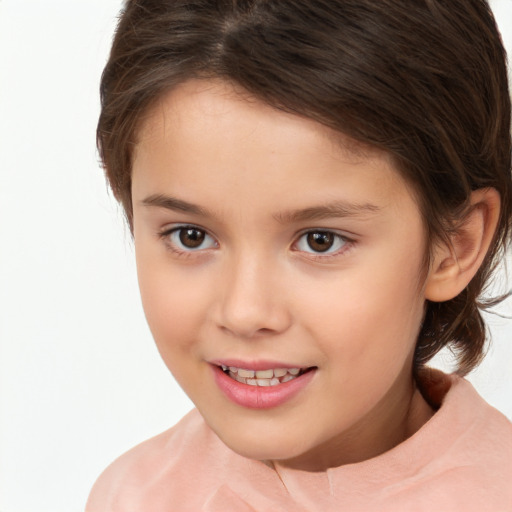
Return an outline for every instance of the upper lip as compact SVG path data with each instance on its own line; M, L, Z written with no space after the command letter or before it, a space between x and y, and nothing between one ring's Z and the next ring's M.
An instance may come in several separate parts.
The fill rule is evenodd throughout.
M243 369L260 371L279 368L280 369L289 369L293 368L306 369L311 367L299 364L293 364L276 361L264 360L243 361L238 359L218 359L210 361L211 364L218 366L223 366L239 368Z

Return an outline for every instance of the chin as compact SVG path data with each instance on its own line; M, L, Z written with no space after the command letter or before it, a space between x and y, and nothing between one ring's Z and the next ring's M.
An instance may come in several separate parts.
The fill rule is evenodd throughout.
M279 435L270 434L263 428L253 432L216 432L218 436L224 443L227 446L236 453L246 458L263 461L276 460L282 461L300 456L307 450L297 439L290 439L290 432L286 431Z

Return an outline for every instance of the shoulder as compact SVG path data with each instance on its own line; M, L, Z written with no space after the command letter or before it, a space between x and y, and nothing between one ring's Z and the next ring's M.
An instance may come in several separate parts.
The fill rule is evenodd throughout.
M431 421L430 435L426 438L432 458L423 475L428 482L427 489L431 488L432 495L440 494L445 503L449 496L453 501L452 510L460 510L454 505L463 503L467 504L466 510L512 510L512 424L506 416L491 406L482 398L468 381L457 376L445 376L449 383L440 408ZM442 437L445 441L437 441ZM432 439L437 435L437 440Z
M86 512L132 512L143 510L159 511L164 504L170 505L170 495L178 496L182 493L176 490L188 488L199 465L206 464L209 457L214 457L215 453L224 449L223 445L207 426L199 413L194 409L172 428L136 446L115 460L99 477L92 489L86 507Z
M508 471L512 477L512 423L506 416L486 402L478 393L469 381L456 375L444 375L436 371L426 393L435 399L439 397L440 406L439 410L434 416L439 431L445 431L446 438L451 440L451 448L452 454L457 452L481 465L485 460L493 460L497 463L505 465L501 471Z
M455 375L449 376L451 386L443 401L443 407L446 411L445 421L452 422L461 422L465 423L467 437L473 439L477 445L487 448L497 447L499 445L510 454L508 450L512 450L512 422L502 413L486 402L478 393L469 381Z
M420 512L439 510L478 512L485 510L512 512L512 424L505 416L485 402L469 382L455 375L446 375L438 371L426 371L420 375L421 380L418 384L425 398L437 412L412 436L392 450L360 466L365 470L354 475L354 481L367 490L366 496L371 495L376 510L393 512L413 510ZM346 479L338 484L346 485ZM369 506L365 510L375 510ZM365 480L360 483L362 474Z
M471 420L467 425L467 429L464 439L473 460L483 468L487 465L488 469L493 468L503 476L506 476L508 482L512 481L512 422L502 413L490 405L482 398L468 381L456 377L453 392L453 400L458 399L463 403Z
M485 425L486 429L499 429L505 439L512 435L512 423L507 417L484 400L469 381L455 374L447 375L438 370L426 369L420 375L419 387L426 400L437 412L434 417L439 419L443 423L458 429L461 425L466 429L470 427L471 431Z

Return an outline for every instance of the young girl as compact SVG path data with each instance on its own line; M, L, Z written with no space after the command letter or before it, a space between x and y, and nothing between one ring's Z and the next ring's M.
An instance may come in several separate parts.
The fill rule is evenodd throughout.
M140 288L147 319L164 362L196 406L178 425L122 456L101 475L89 498L87 512L242 511L512 511L512 424L483 401L463 377L478 364L484 351L485 327L479 309L496 303L498 299L481 297L506 246L511 220L511 175L510 105L504 52L489 6L482 0L130 0L125 6L101 83L102 109L97 138L109 183L124 208L134 237ZM446 345L458 355L458 371L452 376L428 369L427 362Z

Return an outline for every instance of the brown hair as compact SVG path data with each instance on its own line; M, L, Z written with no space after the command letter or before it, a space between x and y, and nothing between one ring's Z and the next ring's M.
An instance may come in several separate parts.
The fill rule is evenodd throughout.
M447 234L463 218L471 191L494 186L501 195L501 215L494 241L480 270L464 291L451 301L428 304L425 319L416 345L415 368L421 367L446 344L457 352L460 374L468 373L481 359L485 346L486 330L479 309L494 304L497 300L478 301L508 241L511 210L511 172L510 101L507 81L505 52L492 14L485 0L224 0L128 0L121 15L110 56L101 81L102 108L97 135L99 150L112 190L124 207L130 226L132 222L131 183L131 157L137 129L145 113L164 93L190 78L220 78L236 83L263 101L279 109L316 120L356 140L390 153L401 173L415 188L431 244L436 239L447 240Z

